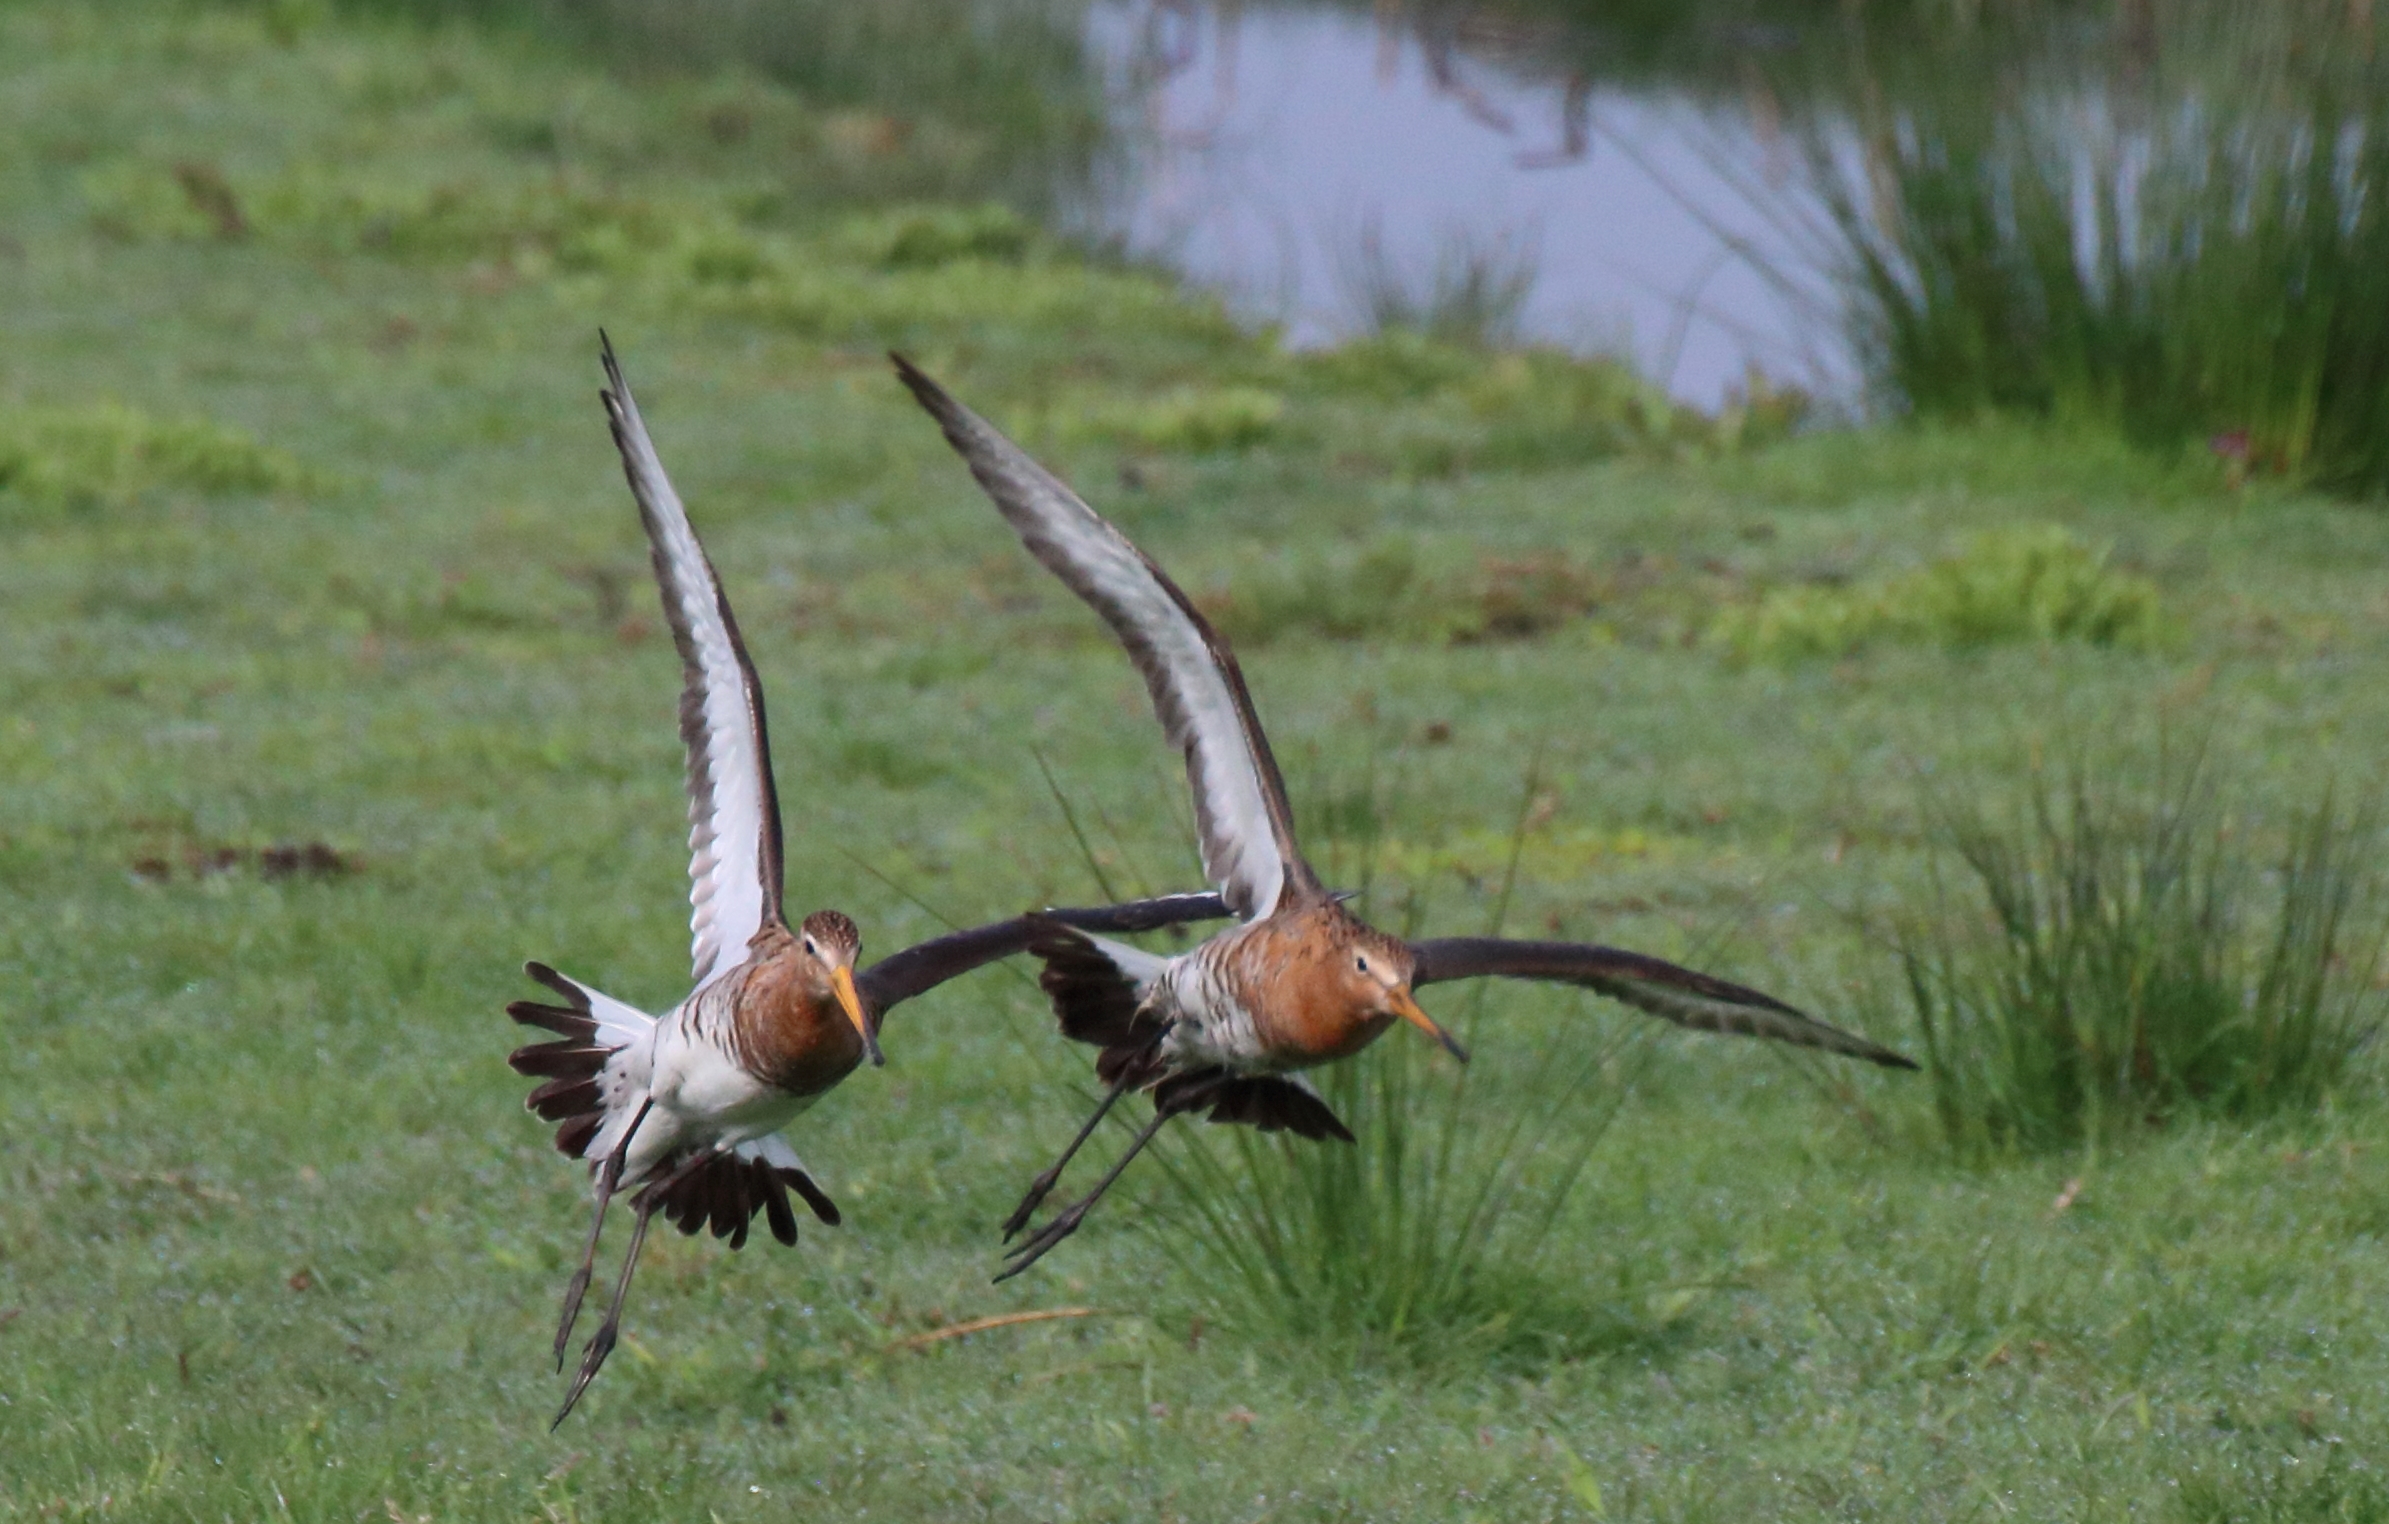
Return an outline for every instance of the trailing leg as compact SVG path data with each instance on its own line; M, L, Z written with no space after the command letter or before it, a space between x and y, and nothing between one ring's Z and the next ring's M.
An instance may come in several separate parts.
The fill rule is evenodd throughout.
M582 1260L570 1281L565 1295L563 1312L554 1343L556 1367L560 1374L568 1341L591 1279L604 1221L612 1197L619 1183L631 1143L652 1105L652 1098L643 1099L639 1111L614 1150L606 1157L595 1176L595 1213Z
M1154 1118L1141 1130L1125 1152L1087 1195L1059 1214L1031 1238L1010 1252L1008 1265L993 1279L999 1283L1025 1270L1075 1231L1091 1208L1167 1122L1181 1110L1188 1109L1217 1086L1213 1084L1186 1091L1157 1106Z
M699 1150L660 1181L642 1189L634 1201L636 1212L633 1231L607 1315L585 1348L583 1360L565 1400L551 1426L551 1432L565 1420L600 1369L618 1340L622 1313L652 1215L671 1188L715 1157L713 1149Z
M1132 1087L1137 1075L1132 1071L1116 1082L1070 1143L1052 1165L1036 1178L1015 1210L1002 1226L1002 1237L1007 1242L1018 1234L1057 1182L1062 1171L1086 1142L1114 1104Z

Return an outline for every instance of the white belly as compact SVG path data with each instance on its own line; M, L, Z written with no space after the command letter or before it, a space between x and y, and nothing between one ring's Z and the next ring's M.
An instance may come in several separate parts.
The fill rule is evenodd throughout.
M624 1174L625 1183L641 1179L669 1158L692 1148L736 1145L777 1132L817 1098L791 1095L748 1074L727 1051L699 1029L705 1024L684 1020L685 1006L657 1024L646 1093L653 1109L634 1139Z
M688 1130L738 1142L776 1130L803 1110L810 1098L793 1096L749 1074L722 1048L708 1041L679 1038L677 1032L659 1043L649 1091L657 1107L673 1114Z

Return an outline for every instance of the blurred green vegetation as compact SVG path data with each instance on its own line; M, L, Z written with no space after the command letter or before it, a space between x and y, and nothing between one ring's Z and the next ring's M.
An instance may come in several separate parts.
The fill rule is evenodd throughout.
M1916 768L1975 778L1988 806L2028 790L2020 746L2160 712L2202 716L2253 797L2367 784L2389 747L2389 525L2275 478L2022 418L1803 433L1786 398L1711 417L1676 408L1607 364L1391 334L1332 354L1292 356L1161 277L1072 247L1005 186L958 185L1008 151L909 107L442 14L12 0L0 7L0 439L73 489L0 487L0 1036L0 1515L67 1518L986 1517L1951 1517L1990 1497L2033 1517L2361 1511L2389 1448L2385 1119L2369 1052L2310 1106L2260 1120L2196 1111L2099 1150L1949 1161L1928 1087L1663 1032L1572 990L1486 988L1465 1083L1438 1059L1391 1046L1338 1085L1404 1086L1414 1145L1454 1137L1550 1222L1535 1256L1490 1251L1441 1289L1439 1249L1358 1288L1444 1320L1422 1359L1240 1294L1216 1262L1173 1261L1163 1173L1023 1281L992 1289L995 1223L1088 1103L1024 970L981 973L898 1014L889 1059L809 1112L795 1138L848 1213L794 1252L655 1243L616 1360L560 1436L545 1345L586 1204L502 1065L526 956L657 1008L686 986L685 834L672 655L596 401L595 330L608 327L741 615L772 703L796 901L849 909L875 952L1021 906L1191 883L1183 778L1101 627L1024 559L884 367L899 343L1042 452L1252 640L1247 667L1323 870L1392 925L1588 937L1694 962L1860 1026L1884 963L1844 907L1931 888ZM1835 661L1738 663L1708 637L1721 615L1793 586L1881 587L1952 551L1952 534L2040 534L2046 525L2156 592L2161 642L1877 640ZM1367 1160L1240 1156L1210 1137L1220 1168L1296 1187ZM992 1312L1094 1310L911 1349L898 1341ZM1435 1248L1351 1217L1308 1242ZM1041 757L1082 822L1092 866L1055 811Z
M1904 56L1906 79L1886 90L1852 88L1849 107L1812 129L1811 160L1839 233L1853 326L1874 379L1889 399L1921 412L1961 416L2002 407L2112 428L2155 449L2210 448L2242 470L2268 471L2366 497L2389 484L2389 212L2389 118L2367 10L2336 5L2207 1L2118 13L2098 25L2054 9L1954 33Z
M1711 637L1741 660L1844 656L1878 640L1911 640L1964 648L2009 641L2071 641L2146 648L2163 634L2159 592L2148 578L2108 567L2108 552L2087 546L2059 525L2037 525L1978 534L1960 551L1906 573L1855 585L1781 589L1722 613Z
M860 6L831 0L251 0L247 7L277 39L292 44L338 18L432 28L466 26L572 51L636 80L745 75L813 108L834 154L808 176L847 202L926 196L1001 199L1034 209L1050 209L1083 190L1107 147L1104 101L1084 36L1085 0L877 0ZM760 130L767 151L772 125L747 101L723 98L704 113L706 133L730 146L745 146ZM570 124L520 123L524 146L556 152Z
M101 403L74 409L23 407L0 418L0 514L121 507L145 493L182 488L205 494L275 494L323 487L323 474L306 469L285 452L265 447L241 431L196 418L161 420L120 404Z

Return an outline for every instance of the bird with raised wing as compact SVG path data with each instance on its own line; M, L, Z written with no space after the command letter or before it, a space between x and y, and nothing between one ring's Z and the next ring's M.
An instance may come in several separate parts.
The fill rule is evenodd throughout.
M1150 1092L1156 1112L1094 1188L1012 1249L1000 1280L1021 1272L1075 1230L1089 1209L1171 1117L1187 1112L1315 1139L1353 1139L1301 1071L1356 1053L1398 1021L1413 1025L1465 1061L1461 1045L1416 1002L1418 987L1488 975L1580 985L1688 1028L1763 1037L1907 1069L1906 1057L1819 1021L1766 994L1639 954L1588 944L1472 937L1405 941L1367 925L1323 887L1297 846L1286 790L1232 650L1175 583L1135 545L1011 441L899 355L897 370L1031 553L1102 617L1141 673L1167 738L1184 753L1205 871L1241 923L1176 956L1162 956L1046 919L1029 948L1044 964L1041 980L1067 1037L1098 1046L1097 1072L1109 1091L1057 1162L1038 1177L1003 1230L1016 1237L1108 1110L1131 1090Z
M719 581L658 458L608 342L602 398L642 522L685 679L679 718L688 766L695 988L663 1017L653 1017L535 962L526 971L558 999L510 1004L512 1018L556 1035L511 1054L513 1069L541 1080L525 1104L557 1127L556 1147L592 1169L595 1211L584 1253L568 1287L554 1348L559 1370L589 1284L611 1199L631 1190L635 1220L606 1317L589 1341L556 1422L567 1416L611 1352L651 1216L659 1210L685 1234L707 1227L738 1249L758 1213L783 1245L798 1241L790 1190L825 1224L838 1224L839 1210L779 1131L878 1051L880 1025L890 1007L962 973L1021 950L1056 923L1121 933L1227 915L1216 893L1169 896L1100 909L1050 911L966 930L913 946L857 973L861 941L855 922L837 910L816 910L792 928L783 911L783 834L759 680Z

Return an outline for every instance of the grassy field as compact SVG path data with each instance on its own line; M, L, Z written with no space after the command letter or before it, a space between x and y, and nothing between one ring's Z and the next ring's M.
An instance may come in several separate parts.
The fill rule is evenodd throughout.
M1519 987L1484 994L1471 1086L1509 1111L1571 1100L1603 1134L1545 1249L1504 1293L1541 1335L1396 1359L1288 1331L1157 1237L1184 1223L1157 1168L1030 1277L997 1289L994 1225L1074 1123L1086 1081L1019 969L982 972L897 1013L884 1070L859 1073L795 1132L848 1217L795 1250L655 1241L614 1363L560 1434L545 1347L585 1200L503 1063L526 956L660 1008L687 973L675 665L597 405L596 329L608 327L745 623L772 703L795 902L850 910L874 950L1031 903L1191 885L1183 787L1118 652L1019 552L884 367L900 344L1058 461L1231 624L1325 865L1390 920L1455 933L1487 924L1514 844L1522 872L1507 924L1685 956L1910 1045L1851 910L1921 893L1919 771L2000 797L2037 754L2198 729L2263 799L2371 788L2389 737L2389 520L2087 437L2003 427L1770 436L1766 419L1674 415L1611 368L1394 341L1290 358L1149 273L1085 261L999 210L874 203L872 186L945 183L975 140L737 76L631 77L521 38L371 24L301 6L143 10L0 4L0 781L0 1517L87 1519L1474 1518L2389 1518L2389 1118L2373 1067L2313 1114L2247 1128L2185 1119L2085 1153L1958 1162L1940 1143L1922 1082L1801 1067L1755 1045L1655 1035L1595 1000ZM1899 601L2052 533L2158 614L2129 642L1943 617ZM900 1342L968 1317L1071 1306L1097 1314L907 1348ZM1566 1056L1628 1042L1587 1095ZM1040 757L1094 844L1070 840Z

